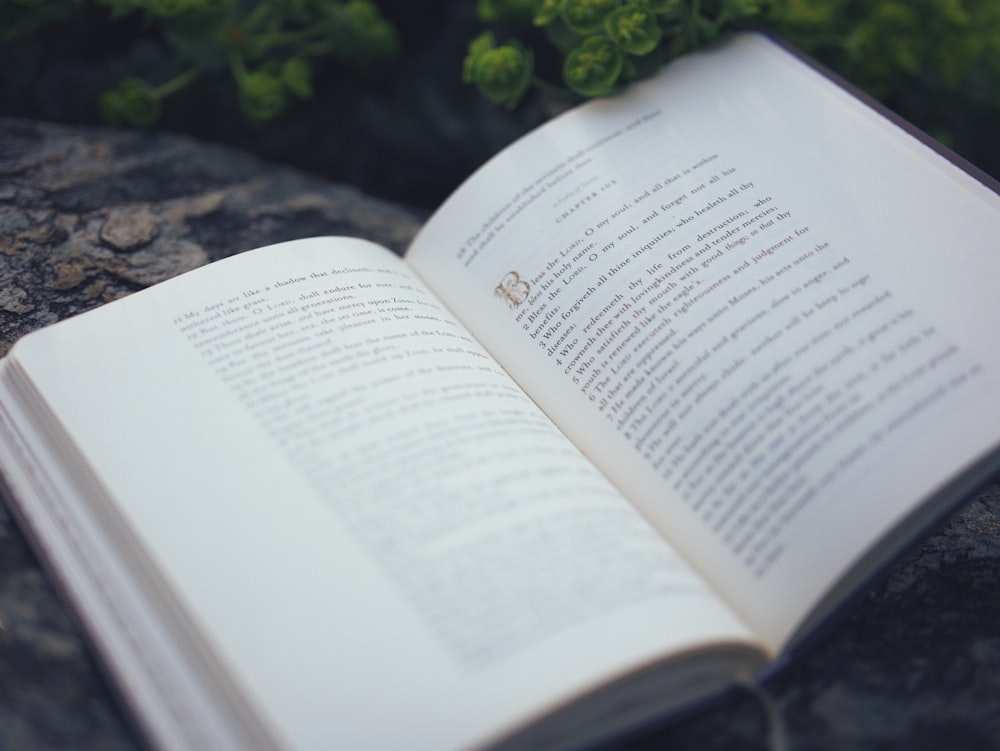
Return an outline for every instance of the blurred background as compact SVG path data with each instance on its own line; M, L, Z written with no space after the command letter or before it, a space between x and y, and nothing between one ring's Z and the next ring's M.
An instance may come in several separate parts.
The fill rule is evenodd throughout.
M531 21L539 9L571 0L131 0L0 0L0 114L67 123L166 129L229 145L425 211L433 208L484 160L521 134L582 98L547 86L528 88L512 107L494 104L461 78L470 42L488 29L500 43L516 38L534 63L534 73L557 83L567 43L567 30L541 29ZM993 176L1000 176L1000 149L996 138L1000 112L1000 4L992 0L770 0L702 0L699 6L713 32L752 24L777 31ZM670 48L666 34L652 59L660 60L708 40L712 34L698 31L687 44ZM685 0L627 0L659 7L663 18L685 14Z

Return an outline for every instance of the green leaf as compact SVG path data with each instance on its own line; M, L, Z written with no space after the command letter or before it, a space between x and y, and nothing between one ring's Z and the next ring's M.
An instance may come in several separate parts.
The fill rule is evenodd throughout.
M395 27L384 18L377 7L369 0L349 0L345 7L346 35L344 49L337 52L345 59L354 63L363 65L390 58L396 55L399 47L398 36Z
M681 0L629 0L628 5L634 8L648 11L655 14L664 15L675 15L681 8Z
M760 13L768 0L724 0L722 8L724 15L730 19L741 19L751 17Z
M661 41L662 31L654 15L648 11L625 5L607 16L604 23L604 28L610 39L620 46L627 53L639 56L645 55L653 51Z
M160 98L146 82L136 78L127 78L114 90L107 92L100 97L99 104L103 118L111 125L129 125L133 127L147 127L153 125L160 117L162 106Z
M286 105L286 99L285 88L280 78L270 73L259 70L245 75L240 82L240 102L245 113L250 120L260 122L271 120L283 111Z
M533 21L534 25L539 26L546 26L556 19L560 15L565 0L536 0L535 11Z
M606 16L619 6L619 0L564 0L561 13L563 20L569 28L581 34L590 34L600 30Z
M475 75L474 71L476 59L482 54L496 47L494 35L487 31L482 33L470 42L467 54L463 62L462 82L472 84L475 82Z
M481 51L473 60L471 66L471 79L483 96L493 102L514 106L521 98L531 82L533 65L531 55L518 44L511 43Z
M530 22L534 14L535 0L477 0L477 15L480 20L486 22L507 22L515 24L521 24Z
M312 97L314 92L312 84L311 69L307 60L301 57L295 57L284 62L281 69L281 79L287 89L295 96L301 99L307 99Z
M580 94L591 97L607 95L613 91L615 84L622 73L624 56L620 48L610 40L602 36L593 36L585 39L580 46L568 53L563 66L563 75L569 87Z

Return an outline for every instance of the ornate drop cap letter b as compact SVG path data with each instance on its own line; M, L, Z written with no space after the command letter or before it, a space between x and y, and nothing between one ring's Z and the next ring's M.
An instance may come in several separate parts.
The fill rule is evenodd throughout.
M522 279L517 271L511 271L504 275L502 279L495 289L495 295L504 300L509 308L514 309L518 307L527 300L530 293L531 286L529 282Z

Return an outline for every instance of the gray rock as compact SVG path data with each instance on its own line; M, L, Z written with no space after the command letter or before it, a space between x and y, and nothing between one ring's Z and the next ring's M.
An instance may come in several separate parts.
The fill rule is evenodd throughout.
M235 252L276 241L317 234L349 234L367 237L401 252L419 225L414 212L366 197L350 187L333 185L220 148L169 135L64 127L0 118L0 354L21 334ZM881 751L885 749L977 751L1000 748L1000 485L992 484L975 496L933 535L898 562L772 678L754 692L740 688L695 711L602 747L624 751L764 749L771 751ZM72 617L54 593L15 524L0 505L0 749L87 749L113 751L142 747Z
M348 234L366 237L401 253L418 227L417 213L364 195L351 187L323 182L299 172L271 165L234 151L179 136L60 126L0 117L0 291L0 331L0 356L24 333L101 304L232 253L275 242L322 234Z

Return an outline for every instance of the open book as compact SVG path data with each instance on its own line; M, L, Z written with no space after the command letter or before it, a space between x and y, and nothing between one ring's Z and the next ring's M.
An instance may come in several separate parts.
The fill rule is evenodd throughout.
M995 287L1000 275L1000 197L977 176L764 35L746 34L681 60L620 96L587 104L534 131L476 172L427 223L403 259L361 239L316 238L245 252L27 336L0 363L0 463L10 501L68 594L153 744L165 748L248 749L567 747L598 740L757 674L788 651L863 580L1000 466L1000 360Z

